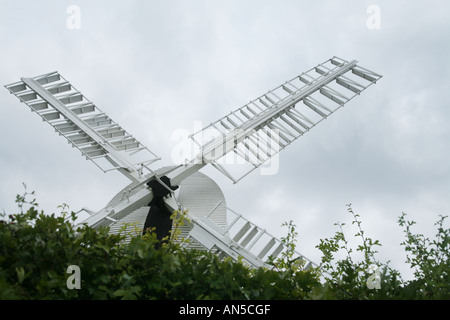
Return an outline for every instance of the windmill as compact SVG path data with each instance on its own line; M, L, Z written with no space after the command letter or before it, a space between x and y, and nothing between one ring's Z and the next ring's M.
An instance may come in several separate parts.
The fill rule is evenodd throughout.
M198 152L194 158L178 166L168 166L157 169L152 168L159 157L116 123L56 71L31 78L21 78L21 81L4 86L48 123L87 159L93 161L104 173L116 169L130 179L130 184L117 193L105 207L97 212L87 211L91 216L82 222L94 227L109 226L111 233L117 233L122 227L133 223L144 232L150 227L155 228L159 240L168 235L172 226L171 213L175 210L186 208L190 222L182 229L182 236L190 239L188 246L214 251L221 257L242 258L252 267L265 266L268 261L282 254L287 249L281 241L246 218L227 207L223 193L217 184L200 170L207 165L214 167L236 184L251 172L274 159L279 152L381 78L380 75L358 65L358 61L349 61L336 57L332 58L306 71L235 110L191 135L190 140ZM297 258L305 261L304 269L311 267L315 263L296 251Z

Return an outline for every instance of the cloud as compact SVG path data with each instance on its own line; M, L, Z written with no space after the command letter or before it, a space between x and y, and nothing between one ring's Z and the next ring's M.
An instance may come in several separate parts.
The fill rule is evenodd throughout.
M425 225L424 233L433 234L431 221L449 210L449 130L445 120L450 118L449 93L450 66L447 62L450 52L447 2L396 2L378 1L381 17L381 30L368 30L366 8L373 2L345 1L298 2L300 1L149 1L145 2L77 1L81 11L81 30L68 30L66 24L68 3L44 1L35 4L23 1L3 2L0 14L0 47L2 54L0 81L5 85L21 78L58 70L101 109L164 159L159 165L169 165L171 149L177 144L169 138L172 132L180 128L192 131L195 121L212 122L270 89L334 55L359 60L361 65L384 75L380 81L283 151L280 156L280 170L276 176L262 176L255 172L235 186L210 168L205 171L218 181L231 207L277 236L284 235L280 224L291 219L300 227L300 251L316 258L318 254L314 247L321 237L329 237L334 231L333 222L349 220L345 204L352 202L375 239L380 239L388 252L382 253L401 267L404 261L395 254L402 251L396 219L403 211L410 212L412 218ZM4 89L0 94L0 105L3 115L0 119L1 150L0 171L3 181L0 191L0 209L13 210L15 194L21 192L21 182L36 190L43 209L53 211L62 202L68 202L75 211L84 205L99 210L128 182L118 173L104 174L87 161Z

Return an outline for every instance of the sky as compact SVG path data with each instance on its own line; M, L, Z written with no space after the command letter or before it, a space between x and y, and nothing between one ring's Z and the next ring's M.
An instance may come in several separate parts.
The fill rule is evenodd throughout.
M403 212L417 223L412 231L433 238L436 232L434 224L440 216L450 213L450 107L450 29L448 1L431 0L405 1L358 0L308 1L281 0L101 1L0 0L0 84L5 84L57 70L110 117L163 159L152 168L171 165L171 152L178 142L171 135L178 130L194 130L195 122L210 123L293 77L334 56L349 60L358 60L361 66L383 75L382 79L280 153L280 167L275 175L261 175L257 170L235 185L211 168L202 170L219 184L231 208L279 238L287 233L282 223L292 220L297 226L299 252L319 263L320 253L316 247L322 239L332 237L337 230L336 222L346 223L344 230L354 246L358 244L353 236L357 232L346 205L351 203L354 211L360 215L366 235L381 242L377 257L410 278L412 273L405 264L404 235L396 220ZM25 105L3 88L0 92L0 178L0 210L10 213L16 210L15 195L23 193L23 182L29 191L35 191L40 208L47 212L59 212L58 206L66 202L74 212L84 207L99 211L129 181L118 172L104 173L84 158Z

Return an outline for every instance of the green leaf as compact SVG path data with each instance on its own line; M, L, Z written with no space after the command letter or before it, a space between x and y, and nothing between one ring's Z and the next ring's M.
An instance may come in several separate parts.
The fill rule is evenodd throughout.
M126 294L126 290L122 289L120 289L116 290L113 294L113 296L120 297L124 296Z
M25 271L23 267L17 268L16 266L16 272L19 284L21 284L24 280L26 278Z

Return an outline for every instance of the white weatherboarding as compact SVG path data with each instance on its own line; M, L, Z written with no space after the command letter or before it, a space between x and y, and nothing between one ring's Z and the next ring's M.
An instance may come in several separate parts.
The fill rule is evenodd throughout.
M186 209L190 222L182 228L182 236L190 240L186 245L201 249L212 250L221 257L241 258L253 267L265 266L269 260L277 257L286 249L282 242L227 207L224 196L217 184L199 170L209 164L216 168L235 183L272 158L280 151L379 79L380 75L359 66L357 61L348 61L333 57L260 96L199 131L189 136L200 151L196 157L182 165L152 169L153 163L161 159L111 119L57 72L53 72L31 78L24 78L20 81L4 86L39 115L86 157L104 171L117 170L131 180L103 209L97 212L88 212L91 216L82 222L92 227L109 226L111 233L118 233L124 224L133 224L142 231L147 220L152 217L152 207L157 206L155 200L160 199L159 209L169 212ZM296 258L304 261L304 268L308 269L315 264L296 251ZM231 154L239 164L226 165L224 159ZM203 136L211 137L205 144ZM238 174L231 172L238 167Z

